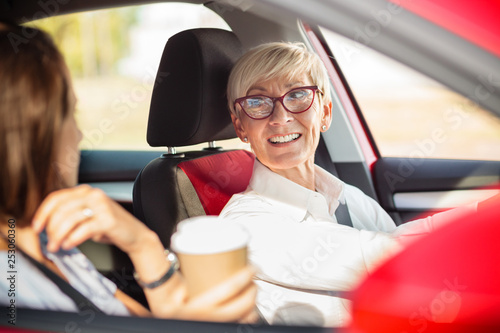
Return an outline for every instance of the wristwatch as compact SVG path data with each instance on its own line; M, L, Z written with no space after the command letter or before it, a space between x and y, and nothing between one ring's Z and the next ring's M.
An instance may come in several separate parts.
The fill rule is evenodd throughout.
M164 275L157 280L149 283L146 283L142 281L136 271L134 271L133 275L135 279L142 288L153 289L160 286L170 279L175 272L179 267L179 263L177 257L174 253L169 251L170 250L165 249L165 254L166 260L170 263L170 267Z

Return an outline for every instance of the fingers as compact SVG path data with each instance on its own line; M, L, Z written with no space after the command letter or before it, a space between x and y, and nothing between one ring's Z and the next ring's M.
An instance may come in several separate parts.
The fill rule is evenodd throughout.
M207 321L234 322L239 321L252 320L256 316L251 312L254 312L256 295L257 295L257 288L252 281L252 277L255 271L252 267L248 266L237 273L217 286L188 302L183 312L186 319L202 320Z
M42 203L35 214L32 225L35 231L40 232L45 229L49 240L47 249L52 252L58 251L61 246L66 249L76 246L89 239L101 242L112 243L128 254L129 256L134 253L143 253L145 248L149 249L150 244L152 231L117 203L112 200L101 190L85 185L75 187L52 192Z
M154 316L162 318L191 319L189 315L184 316L182 315L185 309L185 306L188 293L184 278L179 273L175 273L169 281L165 284L166 288L162 286L157 289L152 290L150 289L144 289L151 310ZM159 288L164 288L161 294L157 293Z
M51 193L42 203L36 213L33 220L32 227L36 232L40 232L45 228L49 237L49 243L47 247L49 251L54 252L58 250L65 237L73 231L76 227L89 219L84 213L84 209L85 205L84 200L92 190L89 186L81 186L69 189L65 189Z
M211 315L209 320L216 321L221 321L244 322L254 317L255 310L255 301L257 293L257 287L253 284L247 288L237 297L221 306L215 311Z
M98 225L94 226L89 223L80 223L66 233L56 240L51 238L47 248L50 251L49 245L52 245L53 251L57 251L59 247L66 250L73 248L81 244L87 240L92 239L97 235L99 235ZM94 240L98 241L101 239L96 239Z
M247 266L226 280L222 282L213 288L194 298L190 302L193 306L198 307L209 306L215 304L220 304L234 297L238 294L245 288L251 284L253 285L252 278L255 273L255 269L251 266Z
M91 189L91 187L87 185L83 185L72 188L60 190L52 193L47 196L35 213L32 224L33 229L37 232L41 232L47 225L50 219L50 217L55 215L58 219L56 220L63 220L65 216L60 216L66 214L70 211L74 211L76 207L84 208L83 204L84 203L77 199L84 197ZM60 214L58 218L58 214Z
M34 217L32 225L36 232L40 232L45 229L49 240L47 247L49 251L54 252L58 251L61 246L65 249L71 248L80 244L88 239L92 238L103 239L106 228L111 229L110 224L115 223L116 218L112 217L111 201L101 190L92 188L88 184L75 187L56 191L50 194L41 204Z
M222 304L214 306L207 305L200 307L188 307L187 312L190 316L186 319L222 322L245 322L245 320L252 320L256 316L252 313L255 312L255 300L257 293L257 288L254 284L250 284L237 295L231 299Z
M47 233L50 237L49 238L48 250L53 252L58 250L62 244L64 249L68 249L71 247L68 242L69 239L75 237L75 230L88 229L88 225L91 221L92 217L84 215L84 211L81 207L77 206L70 210L71 207L64 207L68 209L55 213L51 218L51 222L47 226Z
M180 279L182 286L175 286L175 291L182 290L183 292L178 294L179 297L173 297L174 292L168 291L168 301L164 296L159 304L152 304L152 311L157 316L168 318L174 318L184 320L251 323L258 321L258 315L255 310L255 301L257 293L257 286L251 281L255 270L251 267L246 267L222 283L203 294L190 300L186 299L187 295L187 291L184 280Z
M239 323L244 324L251 324L256 323L258 322L260 318L259 314L255 308L252 308L250 312L244 316L239 320Z

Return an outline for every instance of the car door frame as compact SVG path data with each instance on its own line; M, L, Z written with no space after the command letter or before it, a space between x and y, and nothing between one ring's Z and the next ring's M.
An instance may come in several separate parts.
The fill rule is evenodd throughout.
M345 96L342 101L347 110L352 110L350 117L352 127L357 128L356 135L362 147L366 159L362 162L356 161L351 163L345 162L332 161L335 165L339 175L343 180L362 189L365 193L378 201L398 225L416 218L425 216L448 209L483 200L500 192L500 161L467 160L457 159L437 159L417 157L413 158L399 157L386 157L381 155L360 108L342 71L318 26L314 25L304 24L306 33L320 55L331 71L335 70L335 80L340 81L341 85L337 83L335 87L336 92ZM422 142L422 149L430 149L431 142ZM333 143L326 141L327 149L331 149Z

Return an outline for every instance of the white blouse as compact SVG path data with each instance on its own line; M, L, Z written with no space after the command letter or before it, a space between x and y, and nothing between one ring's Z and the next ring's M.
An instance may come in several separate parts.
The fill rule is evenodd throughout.
M387 213L372 199L356 188L343 182L319 167L315 166L316 192L303 187L273 172L256 160L250 184L245 192L233 196L220 214L222 220L240 224L247 229L251 236L249 247L249 260L257 268L256 283L259 288L257 303L259 310L270 324L310 325L321 326L346 326L350 319L349 309L350 305L344 293L351 290L383 261L399 251L404 245L446 223L458 215L477 209L475 204L406 223L397 227ZM338 224L334 214L340 202L347 202L354 228Z

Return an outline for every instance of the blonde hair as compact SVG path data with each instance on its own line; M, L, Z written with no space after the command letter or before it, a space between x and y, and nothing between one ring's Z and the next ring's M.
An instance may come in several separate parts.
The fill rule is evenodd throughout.
M243 55L235 64L229 76L227 90L228 105L230 110L234 115L238 116L234 106L234 100L247 95L248 91L255 83L278 78L282 78L287 80L291 80L305 73L309 76L313 84L317 86L323 93L323 103L330 103L330 83L328 77L327 71L318 55L309 51L303 43L272 42L260 45L252 49Z
M70 112L69 91L69 79L63 58L48 34L36 29L30 29L29 36L25 36L26 29L14 25L2 24L0 30L0 168L2 178L0 186L0 214L15 218L24 223L29 223L40 203L49 193L65 186L55 166L63 121Z

